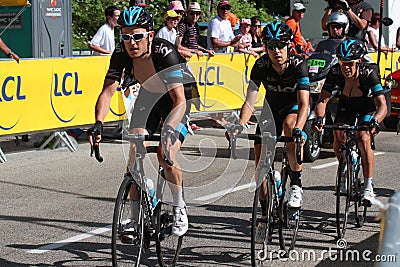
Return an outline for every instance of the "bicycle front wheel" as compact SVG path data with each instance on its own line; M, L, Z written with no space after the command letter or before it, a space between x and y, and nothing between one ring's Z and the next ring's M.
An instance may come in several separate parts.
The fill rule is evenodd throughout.
M357 227L362 227L364 224L368 207L364 205L363 206L362 197L362 189L363 189L361 180L359 177L359 172L356 172L353 165L353 170L352 170L354 177L354 183L355 202L354 204L355 208L356 223ZM361 165L359 159L356 166L360 171Z
M183 236L178 237L172 234L173 218L173 207L162 202L159 202L155 208L156 224L157 231L158 235L156 242L156 248L158 261L161 267L169 267L175 266L178 259L182 244Z
M289 174L288 170L285 168L282 172L282 185L286 184L286 188L282 191L286 193L282 196L281 203L281 208L282 216L280 225L279 230L279 234L280 248L287 253L294 249L297 237L299 227L300 215L300 209L295 209L287 207L287 201L288 203L290 189Z
M347 224L348 220L349 210L351 195L351 183L350 185L351 173L350 168L351 164L348 164L347 152L346 154L345 151L341 154L337 173L336 196L336 218L337 234L339 239L344 238L346 231Z
M266 186L267 190L266 199L266 207L264 211L262 209L260 203L260 191L262 184L257 186L254 197L252 212L251 237L251 261L253 267L257 266L261 266L271 255L270 250L270 244L271 246L273 228L272 224L273 220L272 215L273 203L271 186L269 185Z
M130 194L131 188L136 186L131 177L125 177L119 189L115 204L112 228L112 266L116 267L119 266L140 266L140 263L143 249L144 217L144 213L142 209L142 205L139 205L139 219L137 224L133 225L131 220L133 217L131 213L132 212ZM140 199L142 199L142 190L139 190Z

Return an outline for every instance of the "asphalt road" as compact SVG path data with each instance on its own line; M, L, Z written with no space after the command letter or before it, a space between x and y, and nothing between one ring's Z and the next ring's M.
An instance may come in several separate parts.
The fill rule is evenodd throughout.
M126 146L119 141L102 143L101 151L105 159L101 164L89 157L89 145L83 141L79 143L77 152L73 153L66 149L36 151L28 142L17 149L11 140L4 138L0 144L7 157L7 162L0 165L0 232L0 266L111 266L110 241L111 234L110 230L114 201L124 171ZM250 222L253 194L248 185L251 181L254 167L253 161L244 160L252 155L251 150L244 149L252 144L239 144L242 159L231 160L222 129L207 128L186 139L180 161L184 174L186 200L190 206L189 211L190 228L184 239L179 266L250 266ZM338 250L335 228L335 198L333 191L337 164L331 149L324 149L319 160L313 163L305 163L303 169L304 201L296 252L289 260L291 266L371 266L377 254L380 224L373 219L380 213L375 205L370 209L364 227L356 228L351 220L345 239L347 245L345 250ZM400 137L393 132L382 132L376 139L376 167L374 183L378 199L387 204L390 197L400 186L399 171ZM156 167L154 155L150 155L151 160L146 161L146 168L152 176ZM264 266L286 266L288 261L281 259L265 262ZM156 267L155 248L145 255L154 261ZM359 259L352 257L352 253L358 253Z

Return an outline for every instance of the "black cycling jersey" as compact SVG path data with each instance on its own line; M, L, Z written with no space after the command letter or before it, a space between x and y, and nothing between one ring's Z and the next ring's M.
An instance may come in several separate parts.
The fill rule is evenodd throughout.
M158 128L160 121L165 121L172 108L173 102L167 91L167 85L173 83L182 83L184 86L186 100L190 100L193 96L192 91L197 89L194 77L187 67L186 61L179 53L175 46L166 40L158 38L154 38L150 49L154 68L158 76L164 84L166 93L156 93L146 90L145 86L140 89L139 94L134 106L130 128L145 128L152 135ZM138 82L133 75L133 66L132 59L127 52L122 41L116 48L111 56L109 68L105 78L120 82L123 75L124 81L121 88L125 89L130 85ZM176 130L179 135L182 143L187 131L186 124L188 115L190 110L190 102L188 102L186 112L181 121L181 123Z
M262 83L266 90L266 94L265 98L272 111L275 120L276 134L280 136L283 121L288 114L293 113L297 113L297 90L305 90L309 91L309 85L308 68L306 60L298 55L290 54L287 61L288 66L284 73L280 75L273 69L271 61L268 54L264 54L263 56L256 60L251 72L250 79L256 86L250 85L249 89L258 90ZM261 117L263 121L263 112Z
M343 92L345 85L345 79L340 69L339 64L334 65L329 72L324 84L323 89L332 94L333 90L338 90L338 95L339 99L338 110L335 119L335 123L343 123L353 125L356 118L360 118L359 123L363 123L363 121L369 121L372 114L377 110L373 98L384 94L384 91L380 82L380 80L375 67L367 63L360 63L359 66L360 70L359 79L360 86L359 88L362 92L362 96L358 97L348 97L343 94Z

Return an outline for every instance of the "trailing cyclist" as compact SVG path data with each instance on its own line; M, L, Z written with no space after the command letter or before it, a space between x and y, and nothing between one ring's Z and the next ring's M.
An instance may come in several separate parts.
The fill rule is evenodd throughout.
M338 87L339 102L338 109L335 119L335 124L340 125L347 124L353 126L358 118L358 125L368 125L371 130L359 132L359 137L358 146L360 151L363 170L364 182L363 201L366 205L370 205L370 201L375 197L373 190L374 153L371 147L371 135L375 135L379 133L379 123L385 118L387 111L387 106L378 74L375 67L360 60L365 56L366 52L364 44L357 40L346 39L337 47L336 54L340 62L331 68L326 79L315 109L317 118L314 123L315 130L322 131L323 122L326 106L334 90ZM336 157L339 159L339 149L346 139L343 131L334 131L334 149Z
M282 22L277 21L267 24L262 31L262 37L268 52L258 59L253 66L250 77L250 84L247 90L246 99L241 109L239 124L234 126L237 134L241 132L254 111L254 107L259 89L262 83L267 90L264 105L270 106L275 121L276 135L281 135L282 131L284 136L291 136L306 139L306 135L302 130L307 118L309 109L309 83L307 63L305 59L297 55L290 54L290 43L293 37L292 31L290 27ZM300 208L302 204L302 165L299 165L296 160L296 151L295 143L288 143L288 154L291 170L290 195L288 203L288 207L293 208ZM267 125L271 118L266 118L267 112L263 109L256 131L259 134L266 131ZM256 166L260 160L261 145L261 140L256 140L254 146ZM265 180L260 191L260 203L264 212L265 210Z
M95 140L90 140L91 144L98 145L103 131L103 121L109 110L111 99L117 88L123 75L125 83L121 86L125 89L127 80L141 85L130 122L129 133L153 135L160 125L160 121L164 122L161 139L157 153L159 164L163 169L172 193L174 210L174 221L172 233L177 236L183 236L188 229L188 221L187 210L182 193L182 173L176 161L176 156L187 134L187 119L191 105L186 103L191 97L192 90L195 85L195 81L189 70L185 68L186 61L172 44L167 41L154 37L154 23L151 14L142 7L134 6L124 10L117 23L121 26L122 41L116 48L110 60L110 65L104 81L103 89L97 100L95 111L96 122L93 128L98 134ZM133 218L127 227L135 229L139 214L139 204L137 192L134 188L131 192ZM132 143L127 167L132 167L135 160L135 147ZM169 151L170 160L174 162L173 166L167 164L164 151Z

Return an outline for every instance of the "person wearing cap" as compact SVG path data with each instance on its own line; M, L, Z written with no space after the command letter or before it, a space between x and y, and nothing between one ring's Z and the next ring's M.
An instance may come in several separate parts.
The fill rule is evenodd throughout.
M0 50L6 55L8 56L6 57L12 58L18 62L16 63L19 63L19 59L20 59L18 55L16 54L9 48L8 47L3 41L0 37Z
M181 17L185 14L185 10L183 6L181 1L171 1L168 7L168 10L173 10L180 15L181 15Z
M181 18L182 17L173 10L168 10L165 15L164 17L165 25L161 27L158 31L156 35L156 37L161 38L167 40L173 44L177 46L178 46L177 32L176 29L177 25Z
M203 53L207 53L212 56L215 54L213 50L208 50L198 44L198 39L200 35L200 30L198 25L198 21L202 13L199 3L195 2L191 2L188 7L185 18L181 20L178 26L179 37L180 43L183 47L188 48L190 52L199 56L203 56Z
M226 0L222 0L218 3L217 10L217 14L210 22L208 26L207 33L207 43L208 49L213 49L217 53L225 53L230 52L230 47L236 47L242 36L243 35L239 34L235 36L232 30L230 21L227 18L230 12L231 6L230 2ZM218 128L224 128L224 126L229 124L224 118L222 113L211 114L213 119L212 126Z
M230 12L231 6L230 2L226 0L221 0L217 7L217 14L210 22L208 26L207 33L207 41L208 49L213 49L217 53L224 53L229 52L229 46L236 46L240 40L242 36L240 35L234 36L229 20L227 20L227 17Z
M366 38L368 42L368 51L369 51L373 52L378 50L379 34L379 27L381 23L380 18L380 14L378 13L374 13L369 28L368 26ZM392 51L385 43L384 37L382 35L381 44L380 42L381 51L387 54L387 52Z
M292 30L294 37L293 36L292 46L294 51L298 54L303 55L311 51L313 51L311 44L306 41L301 32L300 25L300 20L303 19L306 11L306 7L301 3L294 3L293 5L292 14L286 22L286 23Z
M239 31L242 36L242 37L239 42L239 44L234 51L249 54L253 55L254 57L258 57L258 54L254 51L252 49L252 37L249 31L250 31L251 20L249 19L244 18L240 20L240 22Z
M328 15L338 7L348 16L350 25L347 35L349 37L355 38L361 41L365 40L366 31L370 22L372 18L373 13L373 9L371 5L362 0L329 0L326 12L327 15L322 18L321 24L325 26ZM326 30L326 28L323 27L323 30Z

